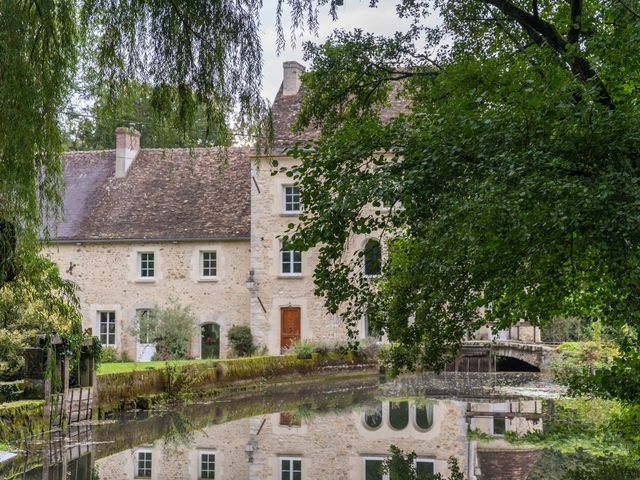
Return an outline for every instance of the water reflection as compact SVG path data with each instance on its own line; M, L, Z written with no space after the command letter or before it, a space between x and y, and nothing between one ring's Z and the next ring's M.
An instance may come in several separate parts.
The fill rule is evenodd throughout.
M92 479L114 480L142 478L157 479L261 479L296 480L300 479L387 480L378 470L392 445L416 454L415 465L417 473L448 475L448 458L454 457L469 480L526 479L543 452L541 448L513 445L505 440L509 435L543 431L546 400L519 397L504 399L494 386L487 390L486 383L480 382L478 391L465 387L466 396L450 393L460 386L459 377L439 378L439 385L425 384L425 378L413 377L379 384L377 378L331 384L304 390L296 387L231 401L181 407L169 412L123 418L110 424L87 427L66 438L28 446L31 456L14 465L12 470L0 470L1 478ZM441 389L448 381L450 392Z

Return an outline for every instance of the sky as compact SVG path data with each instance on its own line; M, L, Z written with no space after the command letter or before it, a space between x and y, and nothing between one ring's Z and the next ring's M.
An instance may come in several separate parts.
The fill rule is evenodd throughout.
M396 2L391 0L380 0L378 7L374 8L369 8L369 0L344 0L344 5L338 8L338 19L334 22L330 16L328 5L321 10L319 16L319 29L316 36L307 32L298 39L296 49L292 48L290 41L290 24L285 16L284 30L287 43L285 50L278 55L276 41L276 12L277 0L265 0L261 16L261 32L263 52L263 96L273 102L282 80L282 62L294 60L304 64L302 45L303 41L312 41L316 43L322 43L336 29L342 29L348 31L359 28L366 32L382 35L391 35L397 31L406 31L409 25L408 21L397 17L395 9ZM285 15L289 13L285 10Z

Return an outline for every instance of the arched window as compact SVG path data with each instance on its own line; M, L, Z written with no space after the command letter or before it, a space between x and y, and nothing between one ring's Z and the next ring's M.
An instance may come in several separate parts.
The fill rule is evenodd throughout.
M220 326L216 323L208 323L201 326L201 359L215 359L220 357Z
M395 430L401 430L407 427L409 420L409 405L407 401L400 402L389 402L389 422L391 427Z
M372 408L364 413L363 422L366 428L370 430L377 430L381 426L382 422L382 403Z
M427 404L425 405L414 405L414 413L415 425L417 429L425 431L431 428L433 424L434 416L434 411L433 404Z
M369 239L364 246L363 257L363 273L367 276L381 275L382 263L382 251L380 242L374 239Z

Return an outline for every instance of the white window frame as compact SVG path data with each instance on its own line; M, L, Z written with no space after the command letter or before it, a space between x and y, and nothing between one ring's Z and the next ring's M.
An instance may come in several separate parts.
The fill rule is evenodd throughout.
M302 277L302 252L297 250L287 250L282 248L282 245L280 249L279 264L280 276L293 277ZM285 263L289 266L290 272L284 272L285 261L285 253L289 253L289 260ZM300 261L298 262L294 260L296 251L300 256ZM300 264L300 272L295 272L295 265L298 263Z
M283 462L290 462L290 466L289 479L287 480L293 480L293 476L294 472L293 467L293 461L300 461L300 474L301 478L305 478L302 475L303 470L302 463L302 456L284 456L279 458L279 476L278 478L282 479L283 471Z
M302 210L301 198L300 187L295 184L286 184L282 186L282 210L284 214L299 214ZM295 197L295 193L288 194L286 189L297 189L297 209L289 209L288 207L291 203L292 207L296 203L293 199L291 202L288 202L288 196Z
M212 250L201 250L199 253L199 278L206 280L216 280L218 277L218 270L219 264L218 259L217 250L210 249ZM214 254L215 274L213 275L205 275L205 263L204 265L205 260L204 258L206 254Z
M366 465L367 461L378 461L383 462L387 460L386 456L377 455L379 456L373 455L367 455L362 458L362 480L366 480ZM383 476L382 474L382 480L389 480L389 476L388 474L384 474Z
M98 329L99 338L102 345L112 347L116 345L117 332L116 315L115 310L103 309L105 310L97 310L96 315L97 315ZM102 314L107 314L106 331L106 342L102 342ZM111 334L109 331L109 324L113 322L114 328L114 332ZM109 322L109 314L113 315L112 316L112 322ZM108 341L111 340L111 342Z
M149 449L139 449L135 451L134 462L135 462L134 469L134 478L138 479L149 478L153 478L153 471L154 473L153 464L153 451ZM140 454L148 454L151 456L149 460L150 464L150 474L147 476L139 476L140 470L140 466L139 461ZM145 466L147 461L145 460Z
M217 455L215 451L206 450L208 451L198 451L198 480L205 480L209 478L216 478ZM214 467L213 471L214 475L213 477L203 477L202 462L202 455L214 455Z
M156 253L152 251L138 251L137 254L137 274L139 280L146 281L155 280L156 276L157 264L156 257ZM152 255L151 261L152 265L151 267L152 275L143 276L143 255ZM149 270L148 264L146 269ZM147 263L149 260L147 257Z
M420 463L429 463L433 465L433 473L436 474L435 461L434 459L425 458L421 458L419 457L414 460L414 464L413 466L417 473L417 464Z

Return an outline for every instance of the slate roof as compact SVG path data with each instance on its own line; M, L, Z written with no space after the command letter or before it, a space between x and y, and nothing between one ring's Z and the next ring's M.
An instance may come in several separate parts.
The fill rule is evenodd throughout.
M66 187L63 219L57 223L50 222L52 241L184 240L227 239L248 239L250 234L250 150L241 148L208 148L204 149L142 149L124 178L115 178L115 151L67 152L64 157L65 168L64 175Z
M272 118L274 134L274 147L284 148L292 146L299 141L311 141L317 139L319 135L319 131L314 128L308 128L301 132L294 133L291 129L294 124L301 107L301 101L304 94L304 87L301 87L297 94L284 96L282 83L272 106ZM389 100L387 105L380 111L380 117L383 121L387 121L399 114L403 112L408 112L410 108L408 100L399 94L400 87L396 85L393 92L389 95Z

